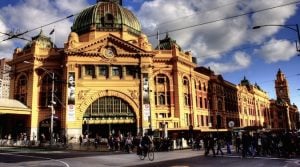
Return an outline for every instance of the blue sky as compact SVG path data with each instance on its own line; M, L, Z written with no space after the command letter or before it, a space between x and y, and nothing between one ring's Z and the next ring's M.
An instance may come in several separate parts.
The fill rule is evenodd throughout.
M197 57L198 64L202 66L209 67L218 73L223 75L224 79L237 85L245 76L252 84L257 83L264 90L268 93L270 98L275 98L274 79L279 68L284 72L289 82L291 101L300 107L300 86L300 69L299 71L300 58L296 52L295 43L297 39L297 33L287 28L281 27L266 27L252 31L252 27L258 25L290 25L299 24L300 12L299 6L300 2L293 0L268 0L264 1L260 0L212 0L208 1L192 0L123 0L123 6L132 10L139 19L142 25L144 34L149 35L149 39L155 48L157 44L155 37L157 30L161 33L160 38L164 37L166 31L185 51L192 51L193 56ZM97 0L12 0L6 1L0 0L0 32L21 32L34 29L22 37L29 39L41 30L39 27L48 23L79 12L86 7L94 4ZM72 18L42 28L43 32L47 34L55 27L55 37L51 37L59 47L63 47L63 44L67 39L73 19ZM10 58L15 47L24 47L26 41L14 39L0 43L0 57L5 57ZM0 41L7 37L0 34ZM233 16L237 16L232 19L226 19ZM261 12L254 12L264 10Z

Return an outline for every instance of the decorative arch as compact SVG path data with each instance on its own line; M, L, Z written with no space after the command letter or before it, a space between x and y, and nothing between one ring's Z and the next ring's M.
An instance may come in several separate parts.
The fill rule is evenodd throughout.
M127 95L122 92L111 90L101 90L103 91L99 91L83 99L83 101L79 108L80 108L80 112L84 113L93 102L98 99L102 97L109 96L114 96L122 99L129 104L132 108L134 112L137 117L138 120L140 117L138 104L134 101Z
M172 84L173 86L173 78L170 73L163 71L160 71L153 73L153 77L150 79L154 79L157 75L162 74L167 76L171 87Z

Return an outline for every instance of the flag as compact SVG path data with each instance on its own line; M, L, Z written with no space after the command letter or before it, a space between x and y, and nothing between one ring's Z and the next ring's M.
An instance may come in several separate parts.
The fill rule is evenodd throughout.
M50 33L48 34L51 35L54 33L55 29L52 29Z

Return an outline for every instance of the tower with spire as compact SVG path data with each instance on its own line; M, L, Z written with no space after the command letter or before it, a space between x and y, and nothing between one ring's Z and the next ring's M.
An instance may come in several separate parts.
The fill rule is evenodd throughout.
M281 100L288 103L289 105L290 103L289 88L287 79L286 78L284 74L281 70L282 69L279 69L276 76L275 85L276 94L278 101L279 99Z

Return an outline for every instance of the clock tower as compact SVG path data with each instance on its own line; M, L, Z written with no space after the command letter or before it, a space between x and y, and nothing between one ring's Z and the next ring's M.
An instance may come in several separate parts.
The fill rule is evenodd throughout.
M285 76L280 69L279 69L277 73L276 79L275 82L275 87L277 99L279 99L283 100L289 104L290 104L290 99L289 92L288 81L287 81Z

